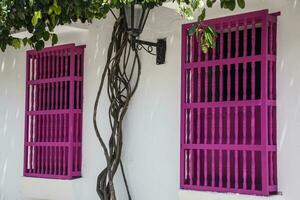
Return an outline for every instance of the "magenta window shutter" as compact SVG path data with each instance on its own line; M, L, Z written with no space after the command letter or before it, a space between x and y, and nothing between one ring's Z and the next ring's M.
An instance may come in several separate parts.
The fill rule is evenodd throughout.
M216 47L205 54L201 52L199 40L196 36L189 36L188 31L193 24L183 24L182 29L182 58L181 89L181 136L180 185L182 189L186 189L262 195L269 195L277 192L276 113L276 48L277 14L268 14L268 10L254 12L204 21L204 24L214 27L218 34L216 41Z
M24 176L46 178L69 179L75 178L81 176L82 144L82 114L83 92L84 49L84 46L76 46L72 44L46 48L41 51L37 51L33 50L27 51L26 60L26 75L25 130L24 157Z

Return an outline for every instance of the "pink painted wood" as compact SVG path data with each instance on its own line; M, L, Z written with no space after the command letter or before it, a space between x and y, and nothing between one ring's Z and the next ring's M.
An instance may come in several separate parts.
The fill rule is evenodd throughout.
M81 169L82 121L83 84L84 52L85 46L76 46L72 44L58 46L47 48L41 51L29 50L26 55L26 72L25 121L24 163L24 176L44 178L69 179L77 178L81 176Z
M192 24L183 24L182 29L182 55L181 84L181 140L180 173L180 188L185 189L226 192L261 195L267 196L277 192L276 129L276 53L277 19L278 13L269 15L268 10L254 12L209 20L203 23L215 28L219 36L216 40L216 49L211 50L205 56L200 50L201 45L195 37L188 35L188 31Z

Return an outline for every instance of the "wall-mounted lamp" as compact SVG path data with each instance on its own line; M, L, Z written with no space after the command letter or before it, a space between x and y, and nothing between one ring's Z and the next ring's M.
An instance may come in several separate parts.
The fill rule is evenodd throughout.
M125 19L126 23L126 28L127 32L131 35L133 48L137 48L139 50L143 49L145 50L152 55L156 55L156 62L159 66L159 64L164 64L165 62L166 50L166 39L158 39L156 43L141 40L137 39L138 37L142 32L148 17L150 10L150 9L136 2L132 3L124 6ZM153 53L153 47L157 48L156 49L156 53Z

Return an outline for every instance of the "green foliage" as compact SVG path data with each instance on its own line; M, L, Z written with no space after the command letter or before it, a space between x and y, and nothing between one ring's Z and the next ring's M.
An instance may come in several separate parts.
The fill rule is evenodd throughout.
M17 49L19 49L21 47L21 43L19 39L15 38L12 40L12 46Z
M84 23L87 22L91 23L95 19L103 19L111 9L120 9L126 4L131 4L134 0L0 0L0 47L3 52L7 46L12 46L15 48L19 48L23 45L29 45L37 49L42 49L44 46L46 41L51 40L53 45L58 42L58 38L56 34L54 34L54 28L59 25L69 24L79 20ZM205 7L212 7L218 0L173 0L173 2L178 4L179 8L178 12L184 17L188 19L192 19L196 12L200 13L197 20L200 22L204 20L206 15L206 11ZM236 3L241 8L245 7L245 0L219 0L221 8L232 10L236 7ZM190 32L190 34L198 34L199 30L204 33L201 38L207 42L206 46L210 47L210 41L214 38L213 34L205 29L193 28ZM137 2L147 7L152 8L163 5L161 4L167 0L137 0ZM31 36L22 40L19 39L12 36L12 31L17 31L22 29L28 30Z

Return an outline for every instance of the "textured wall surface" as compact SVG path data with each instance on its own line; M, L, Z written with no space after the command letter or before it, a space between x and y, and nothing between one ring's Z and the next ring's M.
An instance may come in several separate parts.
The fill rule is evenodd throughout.
M157 8L150 15L141 39L154 41L158 38L167 38L167 53L165 65L155 66L155 58L141 51L142 69L142 75L140 85L131 105L124 125L125 133L123 158L133 199L144 200L173 200L180 199L184 200L203 199L208 200L210 196L206 193L181 191L179 196L179 150L180 70L181 24L185 22L175 11L165 8ZM22 178L24 121L25 67L25 50L18 50L9 49L4 53L0 53L0 200L46 199L57 200L67 199L82 200L93 200L98 199L95 190L96 177L104 165L103 153L93 131L92 114L94 100L105 60L113 19L109 17L105 20L88 26L86 31L68 32L62 33L60 43L67 43L86 44L84 88L83 151L83 161L82 178L72 181L63 181ZM252 0L247 2L247 7L244 11L238 10L234 12L222 11L218 8L208 10L207 16L211 18L267 8L274 12L281 11L279 19L278 36L277 84L278 94L278 168L279 190L283 194L280 198L287 200L299 200L300 158L300 136L297 132L300 128L300 66L299 62L300 32L300 3L296 0ZM107 97L102 97L99 117L101 132L108 137ZM127 199L122 180L119 175L116 180L119 200ZM217 194L215 199L240 199L239 196ZM246 199L259 199L254 196Z

